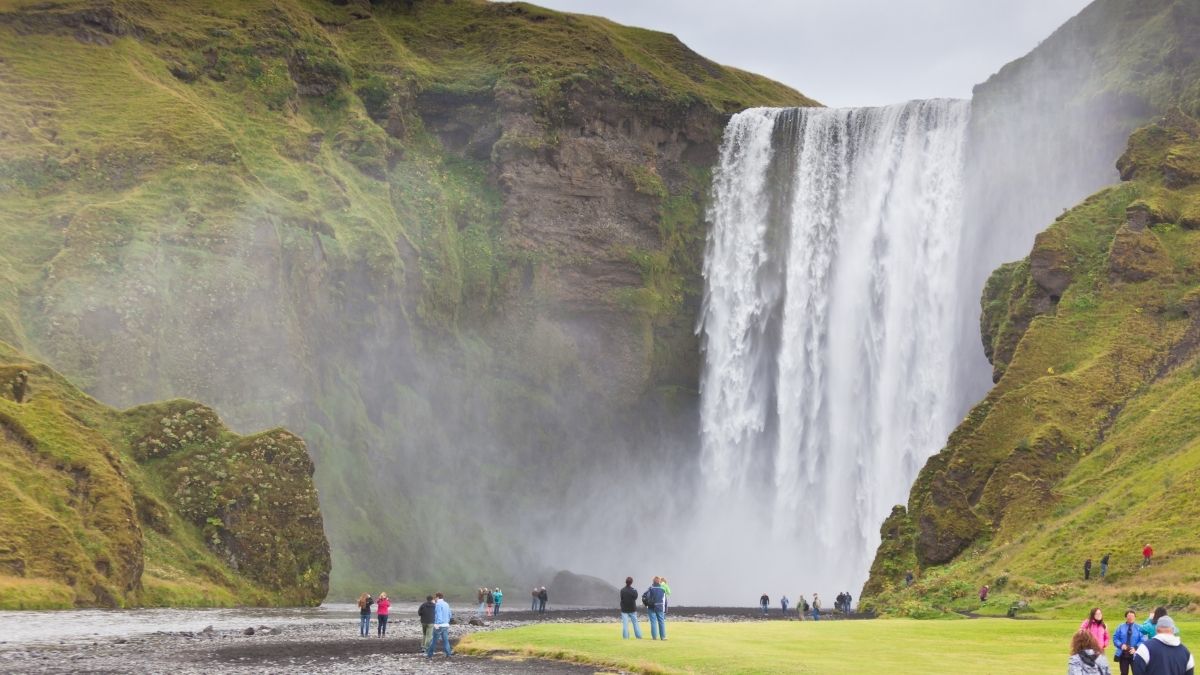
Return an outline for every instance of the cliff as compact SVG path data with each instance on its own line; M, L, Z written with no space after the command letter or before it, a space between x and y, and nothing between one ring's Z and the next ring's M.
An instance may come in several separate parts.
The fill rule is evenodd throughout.
M727 115L750 105L813 105L795 90L703 59L672 36L518 4L477 0L388 2L296 0L242 2L75 0L60 3L10 2L0 17L0 337L50 362L104 402L123 407L175 396L210 402L236 430L283 422L309 441L340 585L435 580L476 584L479 572L528 567L521 531L578 533L585 525L556 507L572 502L572 514L601 514L598 486L624 467L679 469L669 449L648 453L665 435L693 434L698 350L694 330L709 172Z
M83 394L56 372L0 342L0 566L0 608L101 607L257 604L316 605L327 592L330 561L309 460L303 441L282 429L242 438L228 431L210 408L185 400L153 404L118 412Z
M1095 194L1061 216L1038 237L1028 258L995 271L983 299L984 342L994 363L1005 363L995 387L952 434L946 448L927 463L913 487L907 507L897 507L882 528L883 540L864 593L878 610L919 615L952 609L980 610L973 591L986 582L998 593L982 611L1002 612L1016 601L1041 609L1113 603L1140 609L1159 604L1193 609L1200 599L1194 585L1195 555L1190 526L1200 517L1200 506L1191 487L1200 472L1200 379L1200 124L1177 110L1134 133L1118 163L1123 183ZM1112 566L1104 582L1081 582L1083 560L1092 558L1097 572L1103 554L1112 553ZM1149 541L1157 550L1155 566L1141 571L1141 547ZM906 570L915 570L919 579L910 589L902 584Z

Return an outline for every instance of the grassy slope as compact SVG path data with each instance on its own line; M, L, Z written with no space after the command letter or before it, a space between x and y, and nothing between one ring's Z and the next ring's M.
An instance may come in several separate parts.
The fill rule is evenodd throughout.
M1097 194L1063 216L1039 236L1029 260L997 271L985 300L984 330L996 353L1009 360L996 387L951 436L948 447L928 463L913 488L907 513L898 509L884 526L884 538L865 595L881 610L918 615L946 609L976 610L975 589L987 582L995 591L984 611L1002 613L1014 602L1027 601L1035 611L1079 611L1098 602L1147 610L1160 603L1195 612L1200 606L1200 561L1194 539L1194 523L1200 519L1200 499L1193 487L1200 474L1200 357L1200 233L1193 215L1200 206L1200 125L1179 113L1135 133L1120 166L1128 181ZM1082 583L1082 561L1091 557L1096 567L1106 551L1114 554L1108 579ZM1148 570L1137 570L1142 544L1154 544L1158 562ZM901 582L906 569L918 570L919 581L907 590Z
M311 466L298 439L293 450L279 446L272 460L240 461L242 449L280 432L242 439L224 428L213 412L186 400L143 406L121 414L80 392L57 373L0 343L0 568L0 609L84 606L283 604L309 604L323 599L329 566L326 547L311 482ZM263 548L255 536L292 538L287 546L275 545L271 560L237 547ZM187 481L222 503L189 503L179 484ZM29 373L28 390L19 404L10 386L19 372ZM214 470L231 474L218 477L205 473L196 455L207 453ZM242 500L273 504L269 515ZM240 574L222 561L231 559L239 560ZM300 546L297 560L285 555ZM303 467L288 467L288 461L300 461ZM269 472L276 484L263 479Z
M1058 672L1065 669L1070 639L1079 621L1010 621L1004 620L924 621L901 620L867 621L698 623L668 622L668 642L652 642L643 616L644 640L620 640L620 624L549 624L468 635L456 649L465 653L506 652L564 660L643 673L860 673L875 672L929 674L1036 672ZM1200 625L1184 623L1182 634L1191 635Z

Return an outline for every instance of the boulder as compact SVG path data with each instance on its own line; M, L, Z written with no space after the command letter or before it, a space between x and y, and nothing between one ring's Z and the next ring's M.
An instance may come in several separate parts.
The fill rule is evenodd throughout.
M607 606L614 605L618 599L618 588L604 580L596 577L577 574L564 570L557 573L548 587L548 591L551 601L558 604L590 606Z

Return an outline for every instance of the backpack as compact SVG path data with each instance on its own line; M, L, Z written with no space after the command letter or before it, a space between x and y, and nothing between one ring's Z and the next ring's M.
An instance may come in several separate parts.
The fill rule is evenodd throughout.
M650 596L650 591L648 588L642 595L641 599L644 606L648 608L651 608L655 605Z

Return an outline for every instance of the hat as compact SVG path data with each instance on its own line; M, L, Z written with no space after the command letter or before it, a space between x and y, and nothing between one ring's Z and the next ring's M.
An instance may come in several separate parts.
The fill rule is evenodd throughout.
M1160 631L1164 628L1170 628L1173 632L1176 628L1175 623L1171 617L1167 616L1161 616L1156 623L1156 629Z

